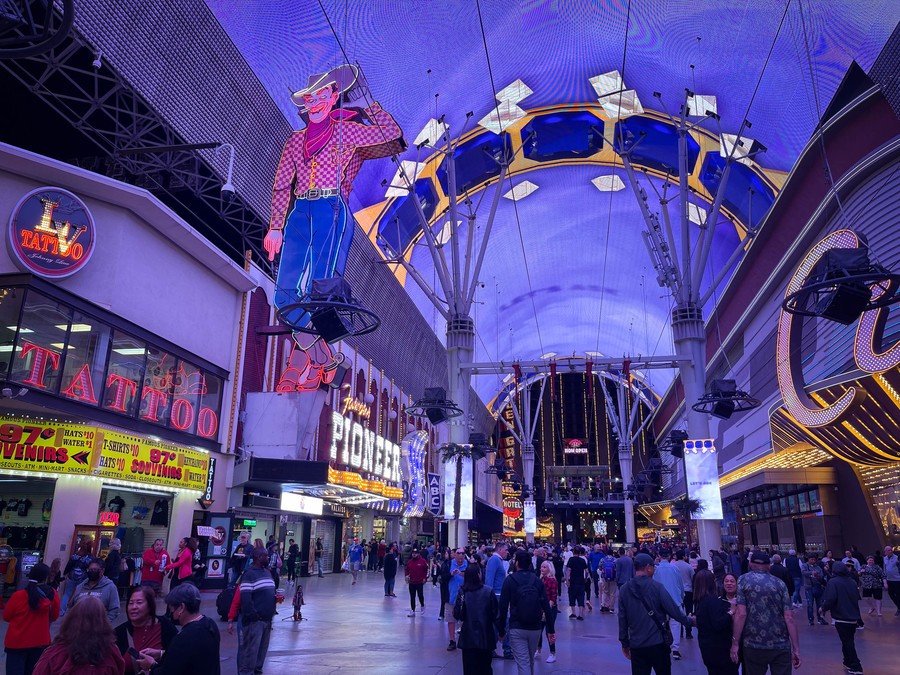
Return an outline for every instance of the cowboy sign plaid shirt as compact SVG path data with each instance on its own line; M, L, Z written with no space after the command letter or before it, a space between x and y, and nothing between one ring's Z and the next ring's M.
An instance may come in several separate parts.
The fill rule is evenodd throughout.
M284 226L293 186L295 195L299 196L311 189L333 189L339 187L342 198L346 201L352 188L352 183L364 161L393 155L403 150L402 131L390 114L381 109L377 102L364 110L373 123L368 125L344 119L336 119L331 137L313 156L307 156L304 146L306 129L293 132L285 144L275 177L269 229L281 230Z

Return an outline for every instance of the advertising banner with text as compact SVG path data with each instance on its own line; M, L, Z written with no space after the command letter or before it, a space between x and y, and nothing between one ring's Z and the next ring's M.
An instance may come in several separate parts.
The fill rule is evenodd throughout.
M685 440L684 458L686 478L689 498L698 500L701 504L702 511L697 517L704 520L722 520L723 515L717 458L718 457L713 440L709 439Z
M211 458L207 452L89 425L20 419L0 418L0 469L74 475L83 475L134 482L148 485L198 491L203 492L206 487Z

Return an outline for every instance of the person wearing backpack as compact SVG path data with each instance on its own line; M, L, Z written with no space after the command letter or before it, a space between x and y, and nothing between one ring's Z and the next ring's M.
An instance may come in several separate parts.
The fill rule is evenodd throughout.
M600 567L601 591L601 602L600 613L614 613L614 609L616 605L617 592L618 588L616 581L616 557L612 553L604 558Z
M509 617L508 627L510 644L517 667L519 675L532 675L534 671L534 659L545 618L548 640L555 640L555 626L554 615L547 596L544 585L532 570L531 556L527 551L521 550L516 553L515 559L516 571L505 579L500 596L500 605L497 620L497 628L501 638L507 634L507 613Z
M70 558L64 570L65 582L63 595L61 601L60 618L64 615L67 610L69 602L77 587L80 584L87 578L87 569L89 565L95 558L92 553L93 541L88 538L84 538L79 544L77 551Z

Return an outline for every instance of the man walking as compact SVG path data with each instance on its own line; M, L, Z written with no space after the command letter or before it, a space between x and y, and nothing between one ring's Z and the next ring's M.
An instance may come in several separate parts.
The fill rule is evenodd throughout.
M801 593L803 586L801 567L801 563L796 551L791 549L787 557L784 562L784 565L792 579L793 587L792 599L794 607L802 606Z
M416 596L418 596L421 612L424 616L425 609L423 588L428 575L428 565L424 558L421 557L418 550L414 548L411 553L411 557L407 562L405 569L405 574L409 592L411 610L408 616L415 617L416 603Z
M485 585L491 587L499 603L500 595L507 576L507 566L506 561L508 554L508 544L501 542L495 548L486 565L485 576ZM502 641L503 658L512 659L513 656L507 635ZM493 658L500 658L499 654L494 651Z
M633 560L635 553L635 549L629 548L620 550L620 555L615 562L615 574L616 582L619 592L621 592L622 587L635 576L635 570Z
M363 552L363 548L359 543L359 538L354 536L353 543L348 550L348 567L352 577L352 585L356 585L358 580L358 574L362 564Z
M824 574L824 570L817 562L817 556L811 553L807 557L807 562L801 565L801 570L806 597L807 605L807 610L809 625L813 627L816 617L821 625L827 625L824 619L821 615L821 601L824 590L825 579Z
M888 595L897 609L894 616L900 616L900 560L889 545L884 548L884 571L887 584Z
M680 572L671 562L671 552L667 549L663 549L659 552L660 562L655 569L654 580L661 584L677 606L682 608L684 601L684 586ZM669 625L673 636L673 641L671 646L672 656L675 660L681 660L680 645L680 628L678 620L670 617L670 621L675 625ZM689 625L686 632L690 632Z
M743 641L744 675L765 675L770 668L772 675L789 675L792 664L795 669L800 667L799 641L790 596L783 582L769 573L770 561L768 555L761 551L753 551L749 560L750 571L739 578L736 603L733 616L731 658L734 663L739 663L739 646Z
M518 675L534 675L534 659L542 629L542 619L546 617L546 628L549 642L555 639L555 629L554 616L543 584L533 571L531 557L527 551L521 550L515 554L515 572L507 577L502 588L497 623L498 631L501 637L507 635L507 612L509 616L509 642L517 667Z
M684 551L678 550L675 554L676 560L673 565L680 575L684 593L683 598L683 607L686 614L690 616L694 613L693 598L693 579L694 571L690 564L684 560ZM692 629L688 626L685 633L686 639L692 639Z
M457 648L456 641L456 623L453 616L453 612L459 590L463 584L465 571L468 566L464 548L456 548L453 559L449 562L447 578L449 598L444 608L444 616L447 623L449 643L446 651L452 651Z
M667 642L669 636L668 619L673 618L686 627L692 625L692 621L687 617L662 585L654 580L655 566L653 559L647 554L639 553L634 557L633 564L635 575L633 579L619 588L619 638L624 656L631 661L631 675L671 675L670 651Z
M788 589L789 594L793 597L794 591L794 582L791 575L782 563L780 555L776 554L771 556L771 564L770 573L783 581Z
M843 664L849 675L862 675L863 671L855 646L855 636L858 623L861 619L859 608L859 595L856 582L850 575L848 565L840 561L835 561L832 565L832 577L827 583L822 600L822 610L830 612L842 646Z
M616 567L617 559L613 553L609 553L604 559L600 570L600 574L602 583L601 602L600 613L614 613L616 605L617 594L618 588L616 580Z
M588 560L590 568L590 575L593 582L595 599L598 603L602 605L600 597L600 568L605 557L606 557L601 548L600 544L595 544L592 550L588 556Z
M268 648L276 605L275 583L267 568L269 557L265 549L255 549L252 554L253 565L243 574L240 585L240 608L243 626L238 664L238 675L252 675L262 672Z
M324 578L322 566L322 558L324 551L324 546L321 537L317 537L314 546L314 560L318 575L319 578Z

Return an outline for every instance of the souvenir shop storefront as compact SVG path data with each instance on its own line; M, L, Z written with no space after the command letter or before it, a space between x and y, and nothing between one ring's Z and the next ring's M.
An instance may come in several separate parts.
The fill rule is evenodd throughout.
M3 507L0 547L7 547L1 565L7 565L3 581L7 586L19 586L32 565L38 562L50 563L57 557L63 564L70 553L86 542L95 556L106 557L111 539L118 538L129 570L119 580L123 587L139 581L141 555L158 537L167 542L192 535L193 513L207 483L213 461L208 451L166 443L94 424L36 417L0 415L0 433L4 438L0 460L0 503Z

